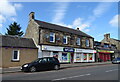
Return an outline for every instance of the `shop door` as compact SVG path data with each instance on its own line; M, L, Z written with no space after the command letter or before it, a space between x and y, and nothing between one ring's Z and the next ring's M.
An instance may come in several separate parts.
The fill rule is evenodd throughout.
M109 53L107 56L107 61L110 60L111 60L110 55Z
M74 59L74 53L71 53L71 63L73 63Z
M108 61L107 60L107 56L108 55L104 54L104 62Z

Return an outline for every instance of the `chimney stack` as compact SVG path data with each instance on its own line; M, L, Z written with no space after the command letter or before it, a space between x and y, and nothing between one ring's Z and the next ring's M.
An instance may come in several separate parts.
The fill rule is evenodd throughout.
M104 38L107 40L111 39L110 38L110 33L108 33L104 35Z
M35 17L34 16L35 13L33 12L32 11L29 15L29 20L34 20Z

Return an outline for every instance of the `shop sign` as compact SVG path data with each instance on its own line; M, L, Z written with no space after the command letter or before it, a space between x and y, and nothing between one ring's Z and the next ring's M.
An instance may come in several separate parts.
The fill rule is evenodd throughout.
M73 48L63 48L63 51L66 52L74 52L76 50Z
M104 50L98 50L98 52L109 53L114 53L114 51L110 51Z

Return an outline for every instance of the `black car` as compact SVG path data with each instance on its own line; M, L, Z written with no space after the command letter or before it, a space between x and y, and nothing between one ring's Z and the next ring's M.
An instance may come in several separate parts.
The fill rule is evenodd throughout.
M115 64L120 64L120 58L116 58L112 60L112 63Z
M29 71L32 72L43 70L52 69L58 70L60 68L60 64L58 59L54 57L46 57L42 58L39 58L34 61L30 63L25 63L27 64L22 65L21 70L25 72Z

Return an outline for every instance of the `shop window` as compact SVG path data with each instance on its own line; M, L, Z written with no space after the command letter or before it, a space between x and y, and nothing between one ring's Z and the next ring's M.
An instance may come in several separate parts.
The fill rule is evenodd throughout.
M58 58L58 52L53 52L53 57Z
M13 50L12 61L19 61L19 50Z
M80 38L77 38L77 42L76 40L77 45L80 45Z
M89 47L89 40L86 40L86 46Z
M52 33L51 31L50 36L50 42L55 42L55 33Z
M67 38L67 36L64 36L63 39L63 43L66 44L68 43Z
M83 54L83 59L86 60L87 60L87 54Z
M67 53L62 53L62 59L63 61L67 61Z
M78 53L76 55L76 61L81 61L81 55L82 54Z
M89 60L93 60L93 54L89 54Z

